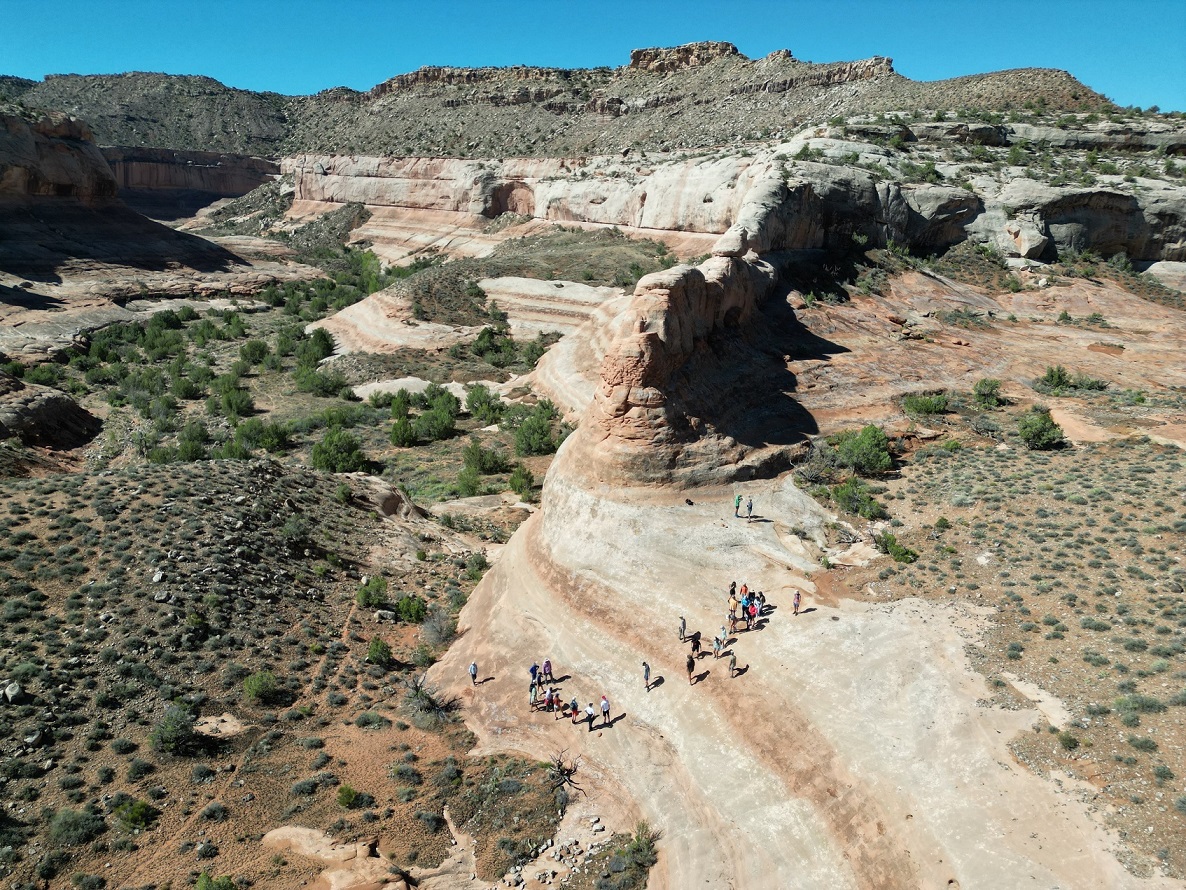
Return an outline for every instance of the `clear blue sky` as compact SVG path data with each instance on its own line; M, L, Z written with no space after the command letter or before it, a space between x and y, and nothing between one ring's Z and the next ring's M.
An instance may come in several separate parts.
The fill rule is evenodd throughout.
M0 72L38 79L48 73L109 73L135 70L204 74L236 87L301 95L340 85L361 89L426 64L474 66L522 64L569 67L624 65L632 48L711 40L731 41L752 58L786 47L798 58L820 62L890 55L901 74L921 81L1028 65L1065 69L1121 105L1160 106L1162 110L1186 110L1186 0L769 0L599 1L600 2L463 0L154 0L0 0L0 18L6 30L0 51Z

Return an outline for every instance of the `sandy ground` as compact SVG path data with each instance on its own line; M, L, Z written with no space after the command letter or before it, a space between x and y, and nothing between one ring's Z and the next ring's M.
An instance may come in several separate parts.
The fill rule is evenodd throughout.
M1041 718L1039 711L986 708L987 685L968 665L964 647L976 644L985 611L908 600L888 605L841 599L832 607L809 597L801 616L790 615L789 596L810 566L803 553L783 545L792 524L813 531L828 517L787 482L752 483L736 489L755 498L755 522L732 518L732 489L693 492L694 507L683 503L686 493L585 487L581 481L576 433L549 472L542 507L511 540L461 616L465 636L433 671L433 678L464 698L467 720L484 750L519 749L544 757L563 749L582 757L586 774L613 781L600 790L626 813L634 809L664 833L652 887L1048 887L1105 888L1182 886L1173 882L1132 878L1108 851L1116 841L1094 823L1076 796L1018 766L1007 748L1009 740ZM701 659L694 669L700 681L690 687L676 630L680 614L709 641L722 623L727 585L734 579L764 590L777 608L764 628L734 638L741 676L730 679L725 660ZM592 733L526 710L527 665L548 656L582 705L607 693L613 705L613 725ZM465 673L471 658L494 680L473 689ZM647 693L640 670L645 659L661 682Z

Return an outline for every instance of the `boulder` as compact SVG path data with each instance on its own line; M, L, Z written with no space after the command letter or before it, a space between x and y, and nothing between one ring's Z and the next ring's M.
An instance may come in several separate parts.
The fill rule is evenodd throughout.
M24 700L25 694L20 684L14 681L9 683L4 689L4 698L10 704L21 704Z

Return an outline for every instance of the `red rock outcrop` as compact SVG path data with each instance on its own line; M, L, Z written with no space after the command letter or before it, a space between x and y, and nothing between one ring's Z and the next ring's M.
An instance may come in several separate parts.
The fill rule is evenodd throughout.
M222 198L241 197L279 174L279 163L261 158L221 153L116 146L101 149L115 178L121 199L134 208L155 218L173 218L192 215L196 210Z

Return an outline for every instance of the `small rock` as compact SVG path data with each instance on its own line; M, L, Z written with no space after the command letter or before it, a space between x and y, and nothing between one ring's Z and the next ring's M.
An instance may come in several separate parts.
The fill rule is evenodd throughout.
M152 578L152 583L160 583L164 581L165 577L163 570L158 570L154 574Z

